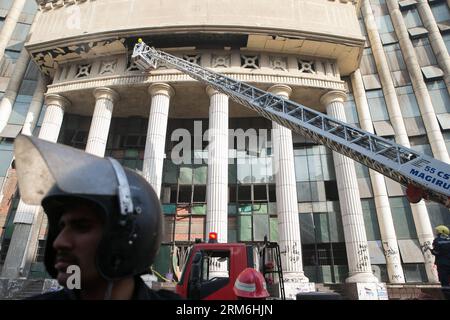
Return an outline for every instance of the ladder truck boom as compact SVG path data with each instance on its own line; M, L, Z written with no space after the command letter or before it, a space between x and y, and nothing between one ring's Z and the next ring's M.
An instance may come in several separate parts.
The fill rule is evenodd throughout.
M140 39L133 51L132 59L141 70L148 71L156 69L158 63L163 63L176 69L205 84L209 85L218 91L223 93L238 103L255 111L260 115L292 130L293 131L348 157L378 172L407 187L407 195L409 200L414 203L419 202L422 198L440 203L450 209L450 165L426 155L417 152L413 150L350 125L292 101L225 76L149 46Z

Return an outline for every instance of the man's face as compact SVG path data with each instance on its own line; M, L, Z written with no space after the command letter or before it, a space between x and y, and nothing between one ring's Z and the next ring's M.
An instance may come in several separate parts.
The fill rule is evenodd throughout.
M60 285L67 286L67 280L71 274L65 273L69 265L76 265L80 268L81 284L81 289L90 287L97 284L103 280L97 271L95 264L95 257L98 245L101 239L103 224L99 216L92 209L87 206L81 206L75 209L68 209L61 217L59 223L59 228L60 232L53 243L53 247L56 252L55 264L54 266L57 271L57 279Z

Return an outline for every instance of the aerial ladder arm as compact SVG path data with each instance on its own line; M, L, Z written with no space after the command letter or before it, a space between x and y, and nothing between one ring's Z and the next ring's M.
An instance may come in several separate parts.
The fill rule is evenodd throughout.
M238 103L253 110L262 116L290 129L295 132L306 137L354 160L378 172L407 187L407 195L409 200L414 203L418 202L423 198L440 203L450 209L450 165L426 155L422 154L391 141L352 126L295 102L273 94L217 73L190 62L151 47L139 40L134 49L132 59L141 70L148 71L157 68L158 63L164 63L225 94Z

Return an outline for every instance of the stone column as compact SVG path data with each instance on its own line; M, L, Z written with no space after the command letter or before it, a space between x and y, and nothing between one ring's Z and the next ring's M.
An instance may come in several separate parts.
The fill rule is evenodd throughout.
M40 207L25 204L22 200L20 200L14 220L15 227L2 272L2 277L13 279L27 276L35 251L38 239L38 230L40 226L35 222L39 220L39 215L42 214ZM45 97L47 107L41 128L39 138L52 142L56 142L61 128L65 108L69 106L70 102L62 96L55 94L50 94Z
M3 98L0 104L0 133L7 124L15 101L17 96L30 59L27 50L23 48L16 63L14 67L14 71L8 83L8 85Z
M396 1L388 0L386 2L396 32L409 74L410 74L412 83L425 126L430 144L435 158L445 162L449 163L449 156L445 144L433 107L425 82L424 82L420 67L413 47L408 35L407 29ZM432 242L434 237L432 227L424 201L411 205L413 217L418 237L421 247L425 247ZM424 251L424 256L425 266L428 278L430 282L437 282L437 275L434 266L434 258L429 251ZM405 139L397 142L410 148L409 139Z
M9 119L15 100L17 96L26 71L30 60L30 56L24 46L14 66L14 71L10 79L4 96L0 104L0 132L4 129ZM2 41L6 41L6 38L3 38L3 32L9 32L5 30L8 18L14 19L14 15L18 13L20 15L25 1L19 0L15 0L15 1L10 11L3 27L0 32L0 62L2 59L4 54L4 50L7 44L7 42L2 50ZM42 12L38 11L35 16L29 31L29 35L33 32L36 26L36 22ZM12 34L16 24L18 16L16 17L11 33ZM7 41L8 43L11 35L9 35Z
M114 90L104 87L94 89L94 95L96 99L96 102L86 147L86 152L96 155L100 157L104 157L110 127L114 104L119 99L119 95Z
M39 137L41 139L56 143L58 138L62 123L65 109L70 106L70 101L60 95L56 94L47 94L45 97L45 103L47 107L45 113L42 125L40 130Z
M44 95L46 91L47 83L45 77L41 74L38 75L38 80L36 88L32 98L22 130L22 134L31 136L39 118L44 99Z
M26 2L26 0L14 0L13 4L9 10L0 33L0 62L4 55L5 50L10 40L18 21L18 20Z
M292 134L291 130L272 121L273 135L272 133L273 144L272 142L274 159L273 159L276 188L278 224L278 241L282 255L283 276L285 283L286 298L295 299L295 295L301 291L308 291L313 290L309 283L309 279L304 275L302 259L301 238L298 205L294 161ZM289 99L292 90L289 86L283 85L273 85L268 91L273 94Z
M404 123L394 85L387 60L374 18L369 0L362 0L361 9L371 46L374 58L382 87L383 92L389 114L390 120L393 126L397 143L403 144L407 141L409 147L408 135Z
M394 0L386 0L386 2L399 42L412 83L427 133L430 144L435 158L448 163L450 162L449 154L446 148L445 142L437 120L430 96L427 89L416 54L408 33L404 20L400 11L398 1Z
M383 250L386 258L387 270L390 283L405 283L405 279L402 267L398 245L390 205L385 181L383 175L371 169L369 171L373 188L374 198L381 236L382 240ZM364 130L374 134L374 130L369 108L360 70L358 68L351 76L351 81L361 127Z
M417 0L417 6L418 12L420 16L424 26L428 31L428 36L431 46L436 57L437 62L444 73L444 80L446 84L449 94L450 94L450 58L444 41L437 24L433 14L427 0Z
M209 139L208 152L207 196L206 236L208 237L209 232L218 232L218 243L227 243L228 221L228 119L229 105L228 96L215 90L214 88L208 86L206 90L210 98L208 141Z
M146 141L143 166L143 174L147 181L151 184L158 196L160 196L162 179L165 145L169 110L171 97L174 95L174 90L170 85L163 83L159 83L149 86L149 92L151 96L151 104Z
M347 157L333 151L333 156L337 182L344 233L349 269L349 276L345 281L349 283L357 283L378 282L377 278L373 275L371 267L365 228L356 174L353 161ZM322 96L321 100L321 104L326 106L327 114L332 117L345 122L346 120L344 108L344 102L346 98L346 93L339 91L331 91Z

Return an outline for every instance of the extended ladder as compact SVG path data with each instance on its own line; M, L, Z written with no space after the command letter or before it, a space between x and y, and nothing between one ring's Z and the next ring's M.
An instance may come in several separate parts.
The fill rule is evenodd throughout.
M377 136L294 102L267 92L242 82L235 80L151 47L140 40L135 46L132 58L138 67L146 71L157 67L158 62L168 65L225 94L235 101L253 110L262 116L305 136L312 140L365 165L382 174L419 193L419 197L413 202L418 202L422 197L442 204L450 208L450 165L438 160Z

